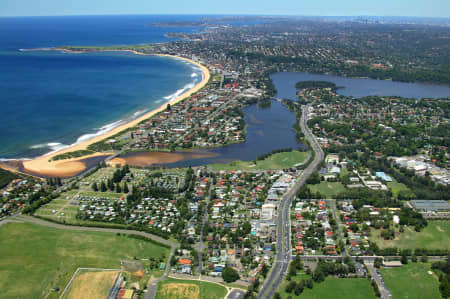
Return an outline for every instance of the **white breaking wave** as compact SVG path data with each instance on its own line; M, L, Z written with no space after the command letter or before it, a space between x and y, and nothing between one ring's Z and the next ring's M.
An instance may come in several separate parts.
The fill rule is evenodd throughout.
M118 126L124 123L124 121L122 120L118 120L118 121L111 123L101 127L97 132L88 134L85 134L79 137L75 143L72 145L75 145L91 139L98 136L106 133Z
M193 73L192 72L191 77L197 77L199 75L197 73Z
M58 142L49 142L51 143L40 144L34 145L29 148L33 149L48 148L49 148L53 151L57 151L64 148L68 147L69 146Z
M33 160L29 158L9 158L11 159L7 158L0 158L0 162L16 161Z
M44 154L44 156L49 155L56 152L69 147L83 142L91 139L98 136L106 133L118 126L124 123L123 119L103 126L96 132L82 135L77 139L75 143L68 145L57 142L53 142L41 144L34 145L29 148L33 149L48 148L52 151ZM0 158L0 161L4 161L23 160L30 160L32 159L26 158L10 159L6 159ZM134 116L136 116L143 113L147 110L143 110L135 113Z
M175 99L181 95L188 90L194 87L195 85L195 81L184 86L183 88L178 90L174 93L168 96L164 97L165 100L171 101Z
M135 118L139 116L140 115L144 114L147 110L148 109L143 109L145 110L141 110L134 113L133 116Z

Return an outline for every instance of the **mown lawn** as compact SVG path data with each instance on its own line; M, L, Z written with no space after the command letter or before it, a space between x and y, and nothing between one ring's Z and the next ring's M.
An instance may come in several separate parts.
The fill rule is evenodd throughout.
M329 182L323 181L318 184L312 185L308 185L308 186L312 192L319 192L323 195L328 199L334 198L335 196L341 192L345 191L345 187L342 183L338 182Z
M406 191L410 190L407 186L402 183L398 183L393 177L392 179L394 180L392 182L388 182L387 185L387 186L391 191L394 197L397 197L399 192L402 191Z
M119 236L113 233L88 232L64 230L45 227L27 223L10 223L0 227L0 290L0 298L42 298L47 291L54 286L64 289L64 288L78 267L107 268L120 269L120 260L124 259L160 257L169 255L169 249L151 242L136 239L123 235ZM58 298L60 294L53 292L49 298ZM53 283L59 278L58 284Z
M165 299L224 299L227 293L227 288L217 284L202 281L188 280L184 280L168 278L158 283L158 289L156 294L156 298Z
M426 299L442 298L439 289L439 281L435 274L431 272L430 263L413 263L411 262L398 268L384 268L380 270L382 276L387 288L391 293L394 299L417 299L428 298Z
M411 227L407 227L404 232L399 235L393 240L383 240L380 236L380 230L372 230L372 235L371 239L377 243L380 248L394 247L415 249L416 248L441 249L450 248L450 221L441 220L443 221L428 221L428 225L421 232L417 232Z
M376 298L373 290L368 279L360 278L345 278L327 277L324 282L318 283L314 283L312 289L305 288L303 292L297 297L294 292L290 293L285 292L286 282L285 280L277 290L283 299L288 297L306 299L337 299L360 298L368 299L372 298ZM311 277L303 273L300 273L291 279L297 282L303 279L307 279Z
M256 161L256 165L253 161L235 161L225 164L211 164L210 166L215 170L260 170L279 169L283 169L291 167L299 163L304 163L311 153L307 152L293 151L291 152L277 153L272 155L265 159Z

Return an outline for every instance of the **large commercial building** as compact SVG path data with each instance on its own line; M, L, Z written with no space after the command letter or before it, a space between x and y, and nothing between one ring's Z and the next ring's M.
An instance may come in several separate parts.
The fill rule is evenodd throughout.
M443 212L450 211L450 206L446 201L442 200L412 200L411 203L414 209L424 212Z

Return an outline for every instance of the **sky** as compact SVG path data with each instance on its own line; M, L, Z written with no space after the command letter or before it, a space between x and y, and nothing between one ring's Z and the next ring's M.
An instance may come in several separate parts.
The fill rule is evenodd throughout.
M0 16L42 16L65 15L91 15L114 14L230 14L249 15L253 14L276 15L300 15L329 16L408 16L431 17L450 17L450 0L323 0L319 1L315 0L228 0L222 1L208 0L74 0L0 0Z

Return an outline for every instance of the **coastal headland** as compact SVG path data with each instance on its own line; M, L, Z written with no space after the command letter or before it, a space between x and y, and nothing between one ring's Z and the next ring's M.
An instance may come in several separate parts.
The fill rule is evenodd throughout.
M165 103L156 109L148 112L133 120L114 128L106 133L80 143L72 145L66 148L40 156L31 160L27 160L21 161L21 167L12 167L6 163L0 167L23 172L29 174L41 177L71 177L79 174L87 169L87 165L84 161L90 158L114 155L114 153L96 153L76 158L60 160L52 160L55 156L70 152L84 150L90 145L115 135L129 128L136 126L140 123L165 110L168 104L174 105L182 101L198 91L206 85L210 78L210 73L207 67L191 59L174 55L162 54L149 54L129 49L117 50L113 49L109 50L90 50L90 52L95 51L103 52L107 51L122 52L129 52L138 55L149 55L166 57L183 60L199 67L202 72L202 80L192 88L171 101ZM50 50L59 50L71 53L84 53L88 51L74 51L62 48L54 48Z

